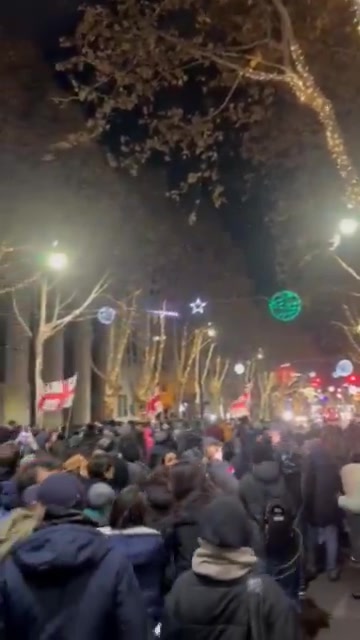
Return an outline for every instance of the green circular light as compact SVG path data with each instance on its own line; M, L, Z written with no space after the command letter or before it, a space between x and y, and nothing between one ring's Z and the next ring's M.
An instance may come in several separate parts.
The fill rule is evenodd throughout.
M300 314L302 310L302 301L299 295L295 292L288 290L284 290L274 294L270 299L268 305L271 315L277 320L284 322L290 322L296 319Z

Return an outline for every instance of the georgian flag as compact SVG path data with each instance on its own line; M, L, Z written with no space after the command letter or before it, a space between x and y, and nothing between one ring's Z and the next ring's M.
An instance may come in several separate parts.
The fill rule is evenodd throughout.
M77 380L77 373L75 375L68 379L56 381L44 384L38 404L38 410L44 412L52 412L59 411L72 406L74 400Z
M146 413L152 420L157 415L163 411L163 405L161 399L160 389L157 387L153 395L149 399L146 404Z
M251 384L247 384L245 387L244 392L231 404L229 409L230 417L234 419L249 416L250 412L251 396Z

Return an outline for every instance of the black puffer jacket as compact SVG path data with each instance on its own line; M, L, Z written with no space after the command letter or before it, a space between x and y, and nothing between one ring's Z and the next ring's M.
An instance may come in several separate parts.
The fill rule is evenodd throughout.
M283 500L291 507L291 501L284 478L281 472L280 466L277 461L264 461L258 464L254 464L252 471L247 473L240 481L239 486L240 497L245 505L247 511L253 520L260 524L262 524L268 502L275 498L279 498Z
M255 638L251 632L250 609L254 611L252 616L257 628L265 631L260 636L267 640L299 640L299 628L296 614L290 601L282 590L269 576L253 577L249 579L248 576L225 582L197 575L191 570L180 576L167 598L161 634L162 640L247 640Z
M182 504L166 523L166 528L164 532L167 547L172 558L174 575L171 577L174 579L182 573L190 568L193 554L199 545L199 519L205 506L210 503L213 497L194 492L184 500Z

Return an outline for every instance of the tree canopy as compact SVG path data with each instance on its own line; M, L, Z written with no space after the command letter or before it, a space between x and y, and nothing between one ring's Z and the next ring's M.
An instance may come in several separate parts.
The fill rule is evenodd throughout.
M219 153L225 146L249 155L256 159L284 152L284 146L299 140L306 132L289 127L289 135L275 142L272 131L268 140L261 139L262 124L279 112L278 98L304 105L314 112L324 134L327 147L344 182L345 201L350 206L355 206L360 198L359 183L333 103L333 91L347 100L354 94L349 82L360 63L360 37L357 31L352 3L347 0L326 0L323 4L307 0L245 0L239 3L234 0L157 0L114 0L110 5L86 7L74 38L63 43L72 54L61 66L70 72L77 97L87 105L91 114L85 132L70 137L64 146L73 144L89 136L100 136L120 122L117 150L122 163L134 171L156 151L168 158L174 153L193 161L180 191L197 182L212 184L215 204L220 204L223 196L219 180Z

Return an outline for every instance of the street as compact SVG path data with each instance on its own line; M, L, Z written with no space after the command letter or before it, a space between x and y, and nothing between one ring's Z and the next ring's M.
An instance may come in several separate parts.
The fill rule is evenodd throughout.
M322 632L318 637L318 640L358 640L360 631L360 601L354 600L351 596L351 592L360 588L360 570L351 567L347 567L342 574L340 582L335 583L331 583L327 580L326 576L322 576L315 581L309 590L309 595L314 598L321 607L330 612L332 616L330 630Z

